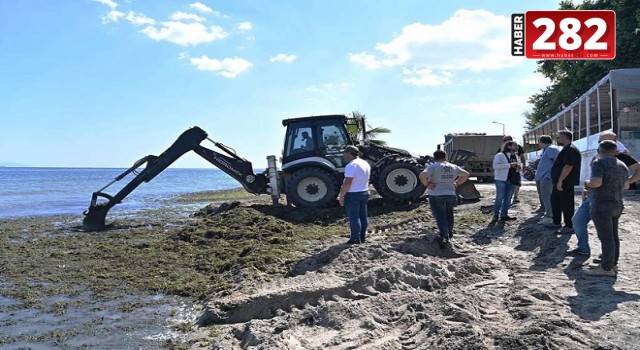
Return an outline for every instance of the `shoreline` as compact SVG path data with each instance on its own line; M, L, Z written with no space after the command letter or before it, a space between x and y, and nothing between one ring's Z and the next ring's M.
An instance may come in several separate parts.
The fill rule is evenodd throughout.
M492 201L493 185L477 185L484 197L480 202L461 205L456 210L456 234L453 250L440 251L434 240L436 227L428 207L422 203L395 209L374 198L370 202L371 233L367 244L346 249L347 224L342 207L309 211L271 205L269 196L234 199L244 190L197 194L183 199L188 203L195 198L211 204L187 215L180 211L151 209L142 213L108 219L115 227L101 232L89 233L71 229L82 223L79 217L59 216L0 221L0 279L0 347L68 346L82 348L142 347L179 349L240 348L247 344L286 348L293 338L303 347L343 349L358 339L369 339L378 332L389 335L382 344L391 349L401 348L402 327L415 325L406 321L391 322L394 312L411 305L428 311L429 321L421 321L422 327L436 327L435 338L419 342L453 339L469 341L491 348L517 349L535 346L537 337L549 339L557 347L611 344L600 329L607 329L623 345L613 349L629 349L629 337L640 336L639 309L629 306L640 299L632 284L639 276L640 240L632 234L639 225L640 194L630 192L621 235L624 240L621 275L615 285L585 279L579 271L584 260L564 257L564 251L576 237L550 235L530 220L536 187L526 185L521 189L522 203L513 209L519 220L503 229L486 229L490 217L481 210ZM351 324L344 315L359 310L378 310L375 315L365 313L355 317L366 325ZM256 311L252 300L263 300L269 311ZM107 334L128 335L111 339L117 343L104 344ZM466 332L466 336L448 334L446 329ZM592 292L613 294L609 301ZM591 247L599 249L599 242L591 235ZM522 346L504 347L512 342L523 342ZM448 319L453 315L467 315L453 321ZM530 329L544 329L532 336ZM308 316L316 315L309 325Z

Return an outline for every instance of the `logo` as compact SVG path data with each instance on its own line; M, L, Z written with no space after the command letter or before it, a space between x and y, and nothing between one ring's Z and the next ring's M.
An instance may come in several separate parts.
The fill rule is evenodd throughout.
M550 59L556 60L561 59L573 60L614 59L616 54L616 16L614 11L608 10L554 10L552 11L528 11L524 14L512 14L511 21L511 55L516 56L526 56L526 58L539 60Z

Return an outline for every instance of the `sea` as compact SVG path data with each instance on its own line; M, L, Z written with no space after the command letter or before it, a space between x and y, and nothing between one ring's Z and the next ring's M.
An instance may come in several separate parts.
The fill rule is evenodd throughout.
M88 208L93 192L98 191L126 170L113 168L49 168L27 167L0 167L0 219L72 214L79 215ZM217 169L180 169L168 168L147 183L143 183L125 198L122 203L115 206L111 211L130 212L145 209L152 209L165 205L167 201L183 194L230 189L240 187L239 183L228 175ZM114 183L102 191L110 195L115 195L134 178L135 174L131 173L121 180Z

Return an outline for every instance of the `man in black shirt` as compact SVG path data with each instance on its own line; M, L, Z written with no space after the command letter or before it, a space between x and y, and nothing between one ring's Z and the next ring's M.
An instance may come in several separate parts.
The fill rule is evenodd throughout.
M551 196L551 200L553 216L553 227L558 228L557 233L562 234L570 234L574 232L573 227L572 220L575 210L574 186L579 185L580 181L581 159L581 153L572 143L573 133L569 130L558 131L557 142L559 147L563 147L556 159L551 170L551 178L554 185ZM561 227L561 216L564 216L564 227Z

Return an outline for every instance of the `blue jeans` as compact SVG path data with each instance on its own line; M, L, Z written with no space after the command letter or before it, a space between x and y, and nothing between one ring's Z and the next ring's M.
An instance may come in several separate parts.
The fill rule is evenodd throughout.
M368 227L368 211L367 206L369 195L367 191L362 192L347 192L344 199L344 204L349 221L351 230L350 241L365 241L366 231Z
M573 227L578 241L578 249L583 252L590 253L590 247L588 241L588 229L587 229L589 221L591 221L590 208L590 201L588 195L577 210L572 218Z
M495 180L496 190L496 199L494 204L493 213L494 218L498 217L502 218L506 218L508 215L508 210L511 205L511 198L514 192L515 186L511 184L506 181L499 180Z
M544 217L546 218L553 219L553 214L552 210L551 197L553 186L551 179L544 179L540 181L540 195L545 211Z
M453 237L454 217L454 208L457 203L457 197L454 195L445 195L441 196L429 196L428 198L432 213L436 220L437 225L441 237L447 239Z

